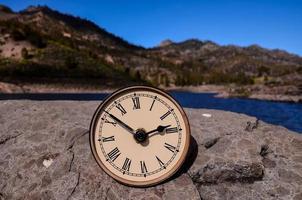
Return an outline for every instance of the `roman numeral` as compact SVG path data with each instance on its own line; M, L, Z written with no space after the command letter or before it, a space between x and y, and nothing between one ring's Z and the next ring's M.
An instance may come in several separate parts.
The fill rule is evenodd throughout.
M178 132L178 131L177 127L171 127L173 128L168 128L166 129L166 133L174 133Z
M102 139L102 142L106 142L115 141L115 140L114 136L111 136L107 137L102 137L101 141ZM99 140L100 142L100 139Z
M116 109L117 107L121 112L122 116L123 115L127 113L123 106L119 103L116 105Z
M162 166L165 170L167 168L165 167L163 162L156 156L156 158L161 168Z
M112 126L116 126L117 123L113 121L114 122L108 121L110 120L105 119L105 123L108 123L114 125Z
M146 174L144 174L148 172L145 162L146 161L140 161L141 169L141 173L143 173L146 178Z
M128 171L128 173L130 168L131 162L132 161L128 158L126 158L122 167L123 171L124 170L123 174L125 174L125 171Z
M155 102L155 99L154 99L149 110L150 111L151 111Z
M169 111L167 112L159 118L162 120L164 120L170 113L171 115L171 111Z
M166 148L173 153L176 151L178 152L180 150L177 150L175 146L171 145L172 144L165 143L164 147Z
M133 97L132 99L134 106L133 105L133 110L136 109L140 109L140 102L139 97Z
M121 153L120 152L118 148L116 146L112 151L107 154L109 158L111 161L115 161L117 157L118 158L119 157Z

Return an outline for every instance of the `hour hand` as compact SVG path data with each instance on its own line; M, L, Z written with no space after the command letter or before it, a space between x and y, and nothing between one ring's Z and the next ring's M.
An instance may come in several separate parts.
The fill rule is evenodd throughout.
M106 111L105 111L113 120L119 124L121 125L119 126L121 126L131 133L134 134L134 130L129 126L113 115L109 113Z
M167 125L165 126L159 125L157 128L150 131L146 133L147 135L155 132L162 132L167 128L171 126L172 125Z

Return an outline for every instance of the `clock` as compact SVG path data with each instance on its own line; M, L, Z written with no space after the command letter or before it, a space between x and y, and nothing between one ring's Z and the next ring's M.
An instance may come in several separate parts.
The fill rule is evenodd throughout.
M185 160L189 148L190 140L190 128L186 114L182 108L170 95L159 89L147 86L132 86L118 90L104 100L95 112L90 125L90 144L94 158L100 167L109 175L121 183L132 186L150 186L161 182L169 178L178 171Z

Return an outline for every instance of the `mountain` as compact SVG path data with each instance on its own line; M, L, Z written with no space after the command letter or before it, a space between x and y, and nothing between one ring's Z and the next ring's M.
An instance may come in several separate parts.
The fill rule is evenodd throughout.
M302 57L279 50L269 50L256 45L241 47L232 45L222 46L210 41L201 41L197 39L192 39L177 43L170 40L163 41L159 46L152 48L144 48L130 43L98 26L91 21L70 15L61 13L45 6L31 6L19 12L14 12L6 6L0 6L0 81L16 83L21 83L29 82L46 84L57 83L69 83L81 85L94 85L117 86L139 83L149 84L159 86L214 84L258 85L277 86L295 86L298 93L302 85Z

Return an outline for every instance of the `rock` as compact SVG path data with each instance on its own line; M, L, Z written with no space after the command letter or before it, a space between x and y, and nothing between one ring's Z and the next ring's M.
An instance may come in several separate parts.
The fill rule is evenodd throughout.
M88 133L89 123L96 108L100 102L68 101L0 101L0 120L1 124L0 137L0 199L301 199L302 171L302 136L279 126L274 126L261 122L251 131L245 131L247 122L253 122L257 119L245 115L222 111L202 109L185 109L190 121L192 133L191 153L183 167L171 180L157 186L145 188L135 188L122 185L114 180L102 171L94 160L89 146ZM202 113L209 113L212 117L202 117Z
M220 138L207 138L204 142L205 149L206 147L207 149L211 147L216 144L219 139Z
M168 39L164 40L157 46L160 47L165 47L170 45L173 44L173 41Z
M245 163L247 162L239 163L234 164L236 163L217 162L213 162L215 163L210 163L205 166L195 174L192 177L193 181L197 183L208 184L215 184L225 182L240 182L244 183L249 182L253 182L262 179L264 174L264 166L260 163Z

